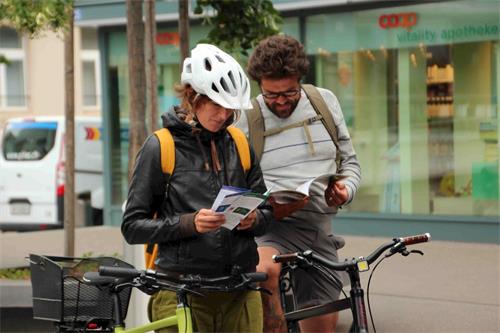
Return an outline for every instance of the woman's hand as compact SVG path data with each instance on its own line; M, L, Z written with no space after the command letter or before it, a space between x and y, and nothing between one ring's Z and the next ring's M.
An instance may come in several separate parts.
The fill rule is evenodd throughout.
M253 210L245 219L241 220L237 227L237 230L246 230L251 228L255 222L257 218L257 214L255 210Z
M324 196L325 194L325 200L328 206L333 207L331 206L336 206L338 207L345 203L348 199L348 192L346 187L345 184L338 182L333 182L331 183L330 183L325 191Z
M205 233L217 230L225 221L225 217L223 214L217 213L210 209L201 209L196 215L194 220L195 228L198 233Z

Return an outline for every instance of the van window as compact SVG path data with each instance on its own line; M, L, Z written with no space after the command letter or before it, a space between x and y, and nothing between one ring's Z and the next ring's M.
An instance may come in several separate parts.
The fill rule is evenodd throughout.
M55 138L57 127L57 122L21 122L17 123L12 123L8 124L5 130L3 140L3 155L6 160L15 160L19 161L32 160L40 160L50 152L54 145Z

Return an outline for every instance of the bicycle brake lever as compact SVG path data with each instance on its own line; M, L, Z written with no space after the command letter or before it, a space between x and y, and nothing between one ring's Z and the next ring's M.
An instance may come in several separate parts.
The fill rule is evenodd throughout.
M418 250L411 250L410 253L415 253L419 254L423 256L424 254L422 251Z
M263 292L269 295L270 297L272 294L273 293L269 290L265 288L259 287L248 287L248 289L256 291Z
M202 293L186 288L182 288L183 290L187 292L198 296L204 297L206 296Z
M148 295L152 295L157 292L157 291L161 289L157 286L147 286L143 284L139 283L136 283L132 286L135 287Z

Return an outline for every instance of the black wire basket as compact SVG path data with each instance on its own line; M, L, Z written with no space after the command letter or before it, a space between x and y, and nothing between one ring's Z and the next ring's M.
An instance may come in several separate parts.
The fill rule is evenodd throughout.
M107 266L133 268L133 266L119 259L110 257L80 258L48 256L30 254L30 261L33 307L33 318L62 323L86 322L94 320L112 320L114 312L112 298L107 287L101 287L85 284L82 279L85 272L97 272L100 265ZM119 296L122 315L126 316L131 293L131 287L127 287L120 291Z

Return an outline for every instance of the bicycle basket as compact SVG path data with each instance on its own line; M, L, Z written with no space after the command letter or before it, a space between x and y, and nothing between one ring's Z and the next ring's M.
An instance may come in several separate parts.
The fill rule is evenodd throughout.
M84 272L97 271L100 265L133 268L133 266L119 259L110 257L82 258L47 256L31 254L30 261L33 307L33 318L58 322L83 322L95 319L102 319L109 320L113 319L113 300L107 288L101 288L83 283L82 279ZM127 287L120 291L119 295L123 319L126 316L132 287Z

